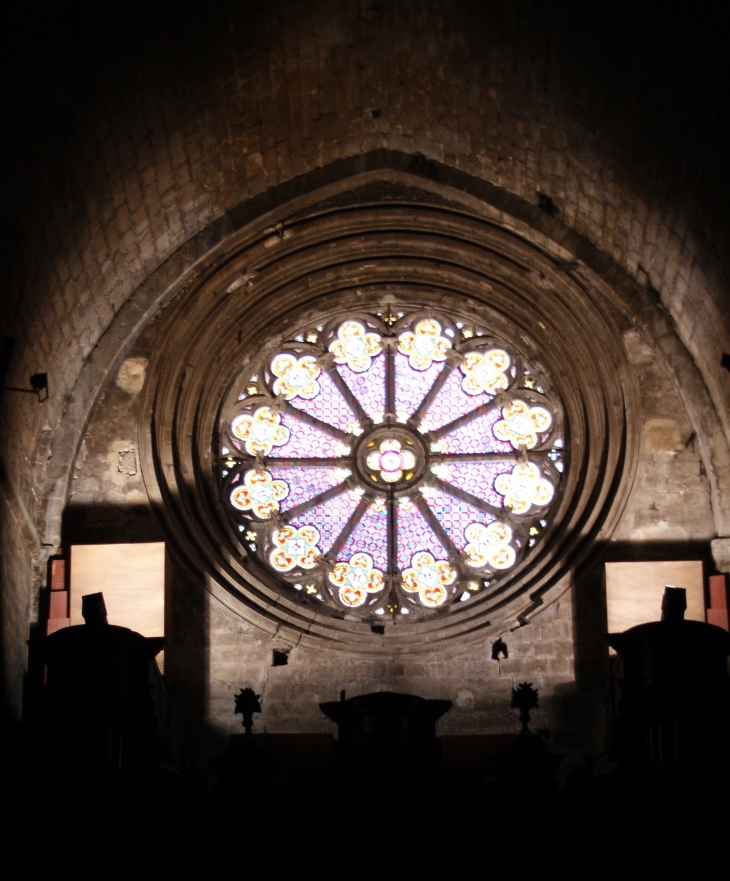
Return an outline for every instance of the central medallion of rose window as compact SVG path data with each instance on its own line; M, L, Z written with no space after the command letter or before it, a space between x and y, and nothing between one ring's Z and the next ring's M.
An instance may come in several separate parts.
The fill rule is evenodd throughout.
M481 592L495 590L541 540L558 493L564 462L561 403L550 391L548 378L534 370L508 341L496 338L489 330L443 314L386 313L345 317L302 329L287 344L264 353L240 376L237 401L222 417L219 469L224 502L248 554L255 556L290 597L361 615L423 614L454 601L466 602Z
M356 459L359 475L368 489L383 490L390 488L401 489L412 485L423 475L427 456L422 439L416 433L398 427L377 428L367 434L358 445Z

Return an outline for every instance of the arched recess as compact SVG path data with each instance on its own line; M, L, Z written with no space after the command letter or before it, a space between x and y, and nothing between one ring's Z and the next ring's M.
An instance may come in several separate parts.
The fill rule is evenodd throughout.
M608 538L630 488L636 456L636 418L632 377L617 333L629 323L664 342L676 370L694 379L693 367L656 303L581 237L535 207L489 184L415 156L382 152L342 162L286 184L218 220L161 267L123 308L79 380L76 410L71 409L53 443L78 441L97 395L142 327L164 306L159 345L150 368L142 413L142 435L149 440L142 461L150 496L162 506L166 530L180 560L207 577L214 590L243 615L266 626L296 630L298 637L333 646L358 644L368 652L396 645L417 650L439 640L465 640L528 615L566 587L562 577L590 551L594 538ZM325 617L305 607L293 607L245 566L242 550L222 524L210 477L210 449L216 414L240 359L272 327L281 333L310 309L328 308L346 296L354 303L376 303L415 289L437 300L457 296L484 321L507 316L529 351L542 360L557 383L568 414L573 454L562 506L530 572L518 571L509 592L490 604L487 598L438 620L382 638L362 626ZM47 540L55 544L68 478L44 486Z
M461 642L523 618L565 590L564 577L589 550L597 533L610 534L630 489L635 459L636 420L632 379L618 334L621 318L615 302L582 278L569 252L534 233L529 239L514 220L443 185L392 168L355 175L292 200L226 238L214 262L168 306L150 367L142 410L142 430L147 442L141 458L148 490L163 511L171 540L187 566L207 575L214 589L244 616L309 643L371 652L421 650L440 642ZM221 407L251 352L274 339L283 339L299 325L336 311L396 307L406 304L419 308L454 309L513 341L552 378L565 409L570 457L561 500L537 552L499 587L445 613L412 623L386 621L385 634L373 633L369 624L329 613L313 602L283 593L247 554L244 543L225 518L214 473L214 441Z

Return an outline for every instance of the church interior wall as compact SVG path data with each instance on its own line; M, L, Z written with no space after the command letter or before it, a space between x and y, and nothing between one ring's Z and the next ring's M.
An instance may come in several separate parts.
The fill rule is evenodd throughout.
M523 679L533 682L544 697L537 726L549 730L556 749L602 749L607 720L602 596L595 597L600 613L575 621L572 578L566 577L563 596L531 619L528 626L497 632L463 650L433 650L421 655L394 654L376 659L313 649L283 635L274 635L248 622L215 596L207 595L199 579L173 592L174 635L166 654L170 678L175 679L177 664L198 664L203 674L192 678L183 672L185 685L205 707L206 725L195 722L179 736L213 742L236 729L231 696L244 684L253 686L263 699L262 729L270 733L333 732L335 726L318 711L319 702L337 699L343 689L349 697L375 690L407 691L431 698L453 697L455 708L439 723L442 734L503 734L515 724L508 707L510 688ZM641 435L636 477L616 530L603 553L603 559L655 556L708 556L707 543L715 534L708 484L689 419L663 359L633 329L625 334L624 343L638 385ZM77 454L63 528L63 544L162 540L165 534L156 521L145 488L139 459L144 419L140 420L141 393L150 356L165 330L161 322L152 322L129 352L96 405ZM576 672L575 627L579 628L600 674L583 683ZM492 659L492 645L500 636L508 644L509 658ZM203 602L205 626L191 627L182 623L198 617ZM287 665L273 666L273 651L286 653Z
M32 372L48 371L51 395L40 407L31 395L3 394L0 440L3 670L13 714L21 711L28 634L38 616L47 558L68 542L147 539L163 534L136 464L139 395L128 359L148 357L166 287L205 250L205 232L246 202L307 174L380 148L417 155L481 179L532 206L548 197L540 224L553 236L576 232L655 304L643 327L626 328L624 343L638 382L642 429L636 479L614 538L616 555L688 551L712 564L708 542L729 536L728 458L730 375L717 366L730 345L727 315L726 194L721 113L726 96L716 84L710 28L681 34L664 23L651 38L667 57L650 70L633 19L620 10L591 13L578 3L549 14L540 3L332 2L215 3L194 19L123 5L69 26L52 17L37 23L40 42L56 65L53 78L31 68L35 55L15 51L5 203L13 206L7 228L2 336L17 340L5 384L21 385ZM293 645L287 666L271 667L272 640L180 573L172 660L194 720L205 717L214 732L231 730L230 693L248 679L267 696L264 724L270 731L324 730L315 703L376 686L455 699L444 733L492 732L512 723L503 710L508 690L523 675L545 690L544 726L559 734L566 713L582 713L588 727L601 728L600 577L589 571L592 608L587 614L576 586L507 638L510 659L491 661L491 642L422 659L343 659ZM570 700L586 656L599 669L579 709ZM709 38L706 61L681 78L671 65ZM690 412L695 396L676 365L689 360L705 398L700 412ZM51 31L58 26L80 50L72 64Z

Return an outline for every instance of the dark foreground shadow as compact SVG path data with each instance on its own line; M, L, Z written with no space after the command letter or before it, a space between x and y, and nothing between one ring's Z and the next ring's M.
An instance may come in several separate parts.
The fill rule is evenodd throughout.
M485 781L482 774L444 773L421 780L397 774L373 782L339 776L329 766L277 779L269 767L232 787L209 792L203 778L161 771L155 779L136 789L110 788L98 791L49 786L40 766L28 768L29 748L17 741L4 743L3 795L6 810L2 844L5 864L20 867L16 877L50 873L90 877L242 877L455 878L478 873L480 877L550 878L680 877L683 870L717 879L725 862L727 810L726 787L717 782L703 786L624 778L617 774L601 778L574 775L564 790Z

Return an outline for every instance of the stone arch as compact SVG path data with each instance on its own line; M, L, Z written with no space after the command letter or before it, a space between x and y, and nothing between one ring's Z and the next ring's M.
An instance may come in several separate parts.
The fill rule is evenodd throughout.
M58 545L59 518L65 501L70 463L85 423L108 378L143 327L176 296L219 266L222 245L250 224L275 227L293 199L312 200L311 192L323 193L327 187L337 191L356 174L388 180L404 174L428 191L448 187L470 208L485 212L506 228L535 242L570 272L590 275L588 282L594 295L618 310L665 356L695 429L711 484L718 535L730 531L730 514L726 509L727 456L722 430L697 367L678 338L670 319L652 292L637 285L593 245L557 219L548 217L534 206L492 184L422 158L382 150L351 160L344 160L287 183L243 204L213 223L165 261L129 298L101 339L79 375L58 428L50 440L49 456L57 465L43 474L38 493L40 504L39 532L45 545ZM540 280L539 269L536 284L550 284L549 280ZM433 182L435 173L443 183Z
M537 241L542 237L607 304L617 297L625 331L635 329L651 346L685 404L710 484L716 535L730 536L727 483L730 375L718 369L720 354L730 346L727 312L726 205L724 31L714 13L688 19L667 9L645 29L636 29L637 7L598 9L579 2L548 10L533 0L495 4L333 2L234 4L223 1L198 14L159 16L148 3L130 29L128 4L105 4L82 18L66 10L24 19L4 58L14 77L8 92L6 194L3 332L18 339L9 382L18 385L34 371L48 370L52 396L41 409L30 396L4 394L0 486L7 503L3 529L3 603L9 676L17 699L24 674L27 624L36 620L47 555L56 549L70 482L69 470L85 426L130 345L178 289L179 280L205 273L218 243L255 218L328 182L377 168L406 171L423 187L446 186L493 210L499 221Z
M601 409L617 409L613 417L602 415L604 429L610 422L614 438L590 464L593 475L606 466L612 474L591 504L606 508L597 517L585 502L573 521L583 540L564 557L564 564L529 583L529 588L478 621L459 621L450 633L457 638L478 638L480 629L527 617L564 590L568 583L560 579L589 550L593 538L607 538L630 488L637 435L636 415L630 375L620 349L609 338L631 325L645 337L659 329L657 346L666 348L680 387L702 390L692 364L673 333L659 305L574 231L513 195L447 167L402 154L378 151L355 160L337 163L244 204L209 227L171 258L141 286L124 306L82 372L74 398L78 405L68 409L53 444L78 445L83 429L104 386L139 333L155 315L169 328L179 357L184 360L193 325L200 320L200 299L213 289L222 300L220 317L212 323L224 339L241 321L226 315L225 300L262 286L256 261L283 264L300 230L331 227L322 240L330 242L336 217L370 211L373 215L360 231L363 236L393 224L382 219L409 204L411 213L427 216L417 233L458 242L462 248L475 246L475 227L490 231L492 248L498 240L521 271L523 291L530 289L536 302L563 294L577 311L589 304L586 329L594 332L603 321L606 347L600 350L598 377L623 376L616 386L593 395L594 419ZM260 624L277 602L274 598L241 604L231 586L231 571L239 568L229 550L227 558L208 563L209 587L241 614ZM165 407L177 407L174 376L153 362L142 419L154 412L157 421ZM56 544L69 473L46 483L46 542ZM145 454L150 495L160 506L165 503L151 465L162 449L149 446ZM258 319L267 321L296 304L290 291L262 311ZM155 395L160 396L159 382L166 384L169 398L162 409L155 411ZM505 289L516 281L493 267L489 271ZM196 379L203 395L211 364ZM313 630L311 619L291 625L304 633ZM442 249L433 263L450 264L449 255ZM311 271L327 274L327 266L313 261ZM716 487L724 474L711 471ZM372 239L373 254L384 245ZM705 431L706 443L713 444L713 433ZM207 402L208 419L216 405ZM687 400L689 414L697 401ZM356 223L349 232L358 235ZM194 407L194 396L185 405ZM591 360L587 349L584 364Z

